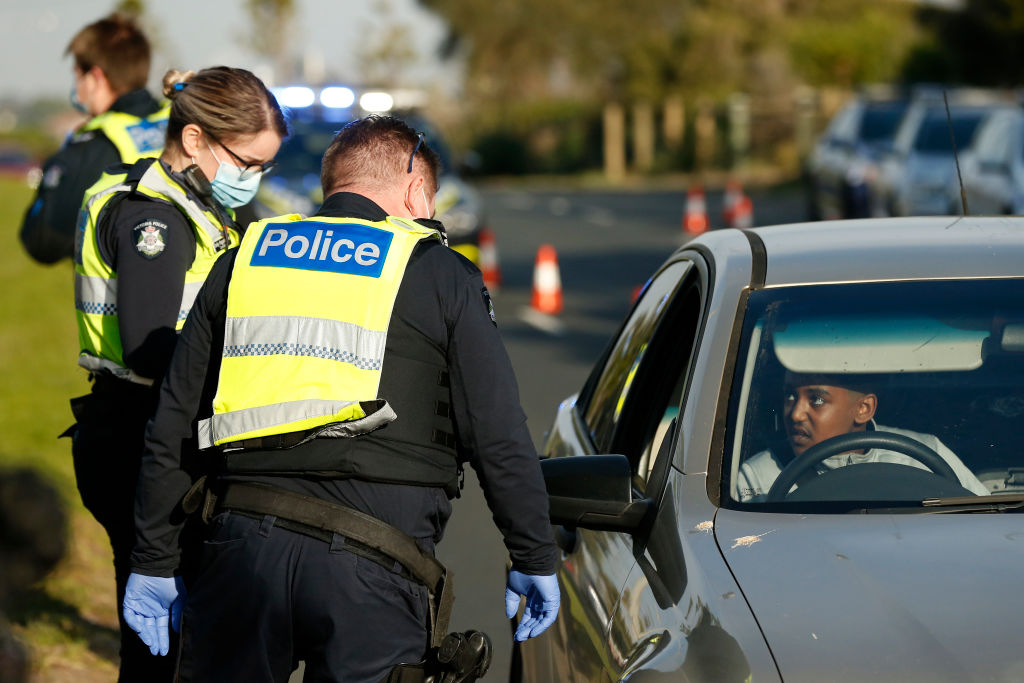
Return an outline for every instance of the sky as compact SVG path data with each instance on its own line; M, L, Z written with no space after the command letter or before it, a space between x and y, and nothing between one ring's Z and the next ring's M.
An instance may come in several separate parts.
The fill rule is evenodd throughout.
M453 77L453 67L443 67L436 58L436 46L444 35L444 23L411 0L295 0L297 8L293 43L302 46L307 63L345 80L358 78L358 55L368 48L368 42L381 35L382 24L402 23L408 30L417 59L404 75L405 85L436 86ZM109 13L116 4L114 0L1 0L0 5L0 100L67 96L71 86L71 60L62 53L73 35L82 27ZM199 69L220 64L250 69L267 79L267 64L243 46L241 38L251 23L242 0L146 0L148 20L157 27L158 47L151 66L150 89L157 93L160 79L169 67Z

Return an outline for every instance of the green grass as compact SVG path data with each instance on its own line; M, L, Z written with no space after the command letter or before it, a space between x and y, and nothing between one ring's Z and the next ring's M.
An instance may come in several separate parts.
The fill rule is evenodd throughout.
M82 506L75 486L69 440L56 437L74 422L67 400L89 392L85 373L76 366L78 346L73 303L73 270L69 262L43 267L30 260L17 239L21 219L32 193L20 180L0 178L0 356L4 368L0 385L0 468L29 467L38 471L60 491L69 517L69 545L64 561L40 584L16 596L7 612L17 634L30 648L33 656L33 681L47 682L75 679L79 683L116 679L116 620L111 552L104 533Z

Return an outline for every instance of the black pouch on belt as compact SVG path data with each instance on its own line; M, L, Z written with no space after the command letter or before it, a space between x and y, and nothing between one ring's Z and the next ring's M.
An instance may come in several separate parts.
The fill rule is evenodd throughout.
M438 646L430 650L425 661L415 664L401 664L393 668L380 683L468 683L483 678L491 663L492 647L489 637L483 632L471 630L460 633L449 633Z
M199 510L201 521L207 525L214 514L217 502L217 496L207 476L203 475L197 479L183 497L181 503L182 510L190 516Z

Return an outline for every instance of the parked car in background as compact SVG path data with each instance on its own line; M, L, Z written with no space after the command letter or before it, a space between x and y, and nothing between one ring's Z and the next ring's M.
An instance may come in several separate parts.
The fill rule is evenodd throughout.
M995 97L987 93L950 93L948 114L942 93L926 92L915 97L902 120L890 148L884 153L876 173L871 174L870 193L873 216L945 215L949 212L949 188L957 183L954 143L958 155L970 154L976 132L993 110L996 103Z
M869 213L868 180L884 150L889 146L908 105L906 97L891 91L868 91L855 97L836 114L810 154L807 165L809 198L812 215L820 219L868 217Z
M969 213L977 215L1024 214L1024 110L1019 106L1000 107L993 113L978 132L973 151L961 160L961 172ZM955 214L963 213L959 186L953 186L949 197L950 213Z
M517 646L521 681L1011 681L1024 680L1024 613L1016 599L1024 553L1021 534L1024 499L1024 218L923 217L830 222L708 232L684 245L652 276L581 390L559 406L541 461L561 557L557 570L563 597L558 619L545 635ZM861 398L848 405L835 388L803 392L804 383L848 387ZM855 409L863 430L837 429L836 413ZM760 490L750 489L750 470L763 474Z
M292 134L279 150L275 171L261 182L254 211L259 218L293 212L309 215L323 202L320 174L322 156L336 133L347 122L357 117L379 111L356 104L361 99L351 89L334 86L317 90L302 85L274 90L279 100L289 111ZM445 226L451 247L480 266L479 244L481 231L486 225L483 203L479 192L461 176L459 167L442 136L426 118L413 109L387 109L388 113L403 119L416 130L424 133L427 141L441 158L442 172L435 201L436 216ZM337 105L337 91L349 91L349 96ZM388 94L371 91L371 95L383 96Z
M26 181L33 189L37 188L42 175L38 160L34 159L28 152L17 145L0 145L0 177L8 177Z

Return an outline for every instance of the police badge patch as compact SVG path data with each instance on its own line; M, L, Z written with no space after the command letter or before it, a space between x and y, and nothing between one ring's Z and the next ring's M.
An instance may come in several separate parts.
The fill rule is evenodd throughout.
M491 321L497 328L495 309L489 293L486 287L481 289L482 296Z
M168 229L165 223L154 220L147 220L133 227L133 235L137 251L145 258L152 260L159 256L165 250Z
M62 165L58 163L55 163L48 168L47 168L42 177L41 184L46 189L51 189L55 188L59 185L64 173L64 169Z

